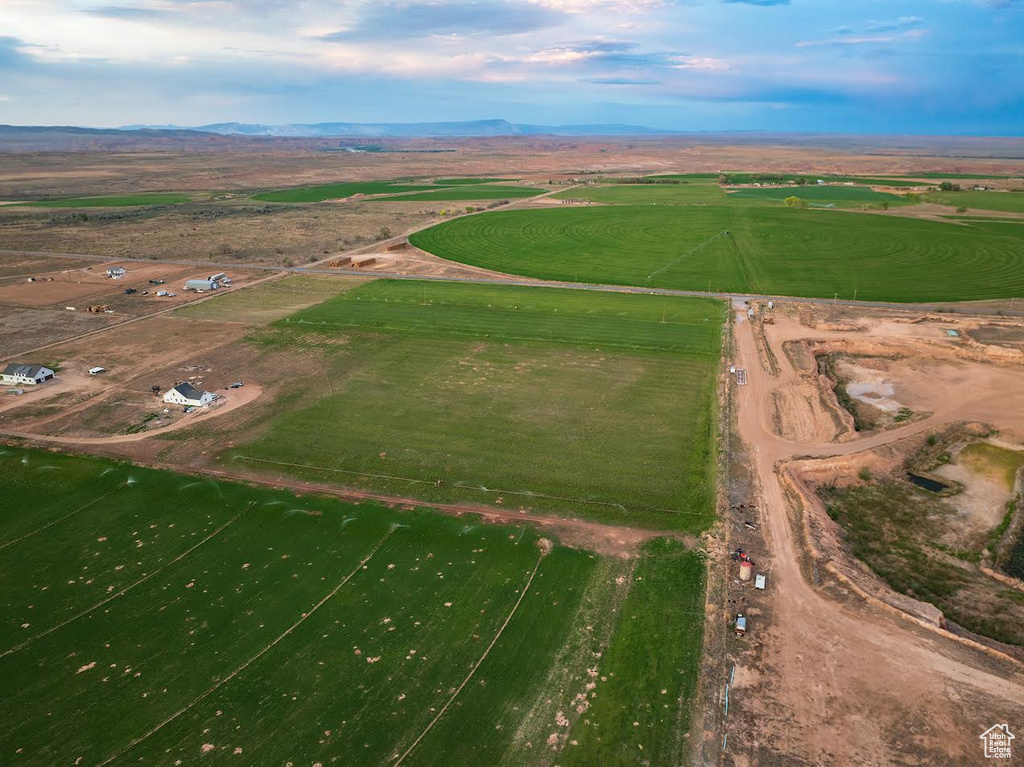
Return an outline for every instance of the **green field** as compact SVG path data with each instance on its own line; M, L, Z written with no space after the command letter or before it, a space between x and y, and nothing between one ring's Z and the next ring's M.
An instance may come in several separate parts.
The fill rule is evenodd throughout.
M384 181L374 181L372 182L348 182L271 191L253 195L252 199L261 201L285 203L307 203L346 198L356 194L373 195L415 191L435 188L429 185L417 184L406 184Z
M646 176L643 178L662 179L668 179L686 181L707 181L714 182L718 180L721 175L717 173L686 173L682 174L657 174Z
M512 179L498 178L449 178L447 179L436 179L433 183L438 186L451 186L468 185L509 181Z
M258 348L307 348L324 356L310 381L324 396L296 407L287 397L256 439L223 453L225 464L439 501L496 504L660 529L702 531L713 519L715 396L723 306L718 301L622 295L508 286L376 281L286 318L252 340Z
M730 206L633 206L504 211L452 220L410 236L412 244L448 259L490 269L543 279L690 289L832 298L837 292L839 297L908 302L970 300L1024 295L1024 253L1018 236L989 228L862 213L736 205Z
M682 763L700 653L703 570L700 556L671 541L652 541L633 562L541 543L532 528L484 526L475 519L346 503L48 452L8 449L0 455L0 603L0 674L4 681L0 750L6 763L34 766L183 763L404 765L602 763L636 763L635 743L662 763Z
M174 316L200 319L267 324L353 288L363 283L365 279L358 277L330 276L292 274L288 277L267 282L220 296L214 301L206 301L182 307L174 311Z
M377 198L376 201L387 202L430 201L463 201L522 198L535 196L543 193L548 190L517 186L464 185L453 188L419 192L414 194Z
M20 204L38 207L61 208L120 207L181 204L193 200L190 196L180 193L171 193L154 192L150 193L140 193L129 195L88 197L33 201Z
M816 185L816 181L820 179L831 184L853 183L871 185L881 185L899 187L921 186L921 184L904 178L849 176L807 173L800 174L788 173L726 172L727 183L736 185L743 184L763 183L776 184L794 184L802 179L805 183L799 186L803 188Z
M964 207L969 210L976 209L1018 213L1024 213L1024 193L1018 192L1003 192L966 190L957 192L930 192L922 196L923 201L954 207Z
M717 204L727 204L728 198L720 186L712 183L703 184L667 184L607 185L569 190L555 195L556 199L581 199L608 204L621 205L663 204L668 205Z
M811 186L798 186L745 188L729 192L729 200L784 202L788 197L797 197L806 201L812 205L822 205L829 204L842 207L870 204L887 203L891 205L907 205L908 201L894 194L879 192L865 186L815 185Z

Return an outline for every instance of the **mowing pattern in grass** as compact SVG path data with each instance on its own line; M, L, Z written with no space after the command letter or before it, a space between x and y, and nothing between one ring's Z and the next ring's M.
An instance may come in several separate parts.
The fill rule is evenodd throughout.
M189 202L192 198L187 195L179 193L166 193L154 192L152 193L139 193L130 195L75 198L33 201L20 204L38 207L61 208L119 207L125 207L159 205L171 205Z
M729 193L729 200L746 200L769 201L781 203L786 199L794 196L807 201L812 204L831 204L839 206L849 206L873 203L888 203L892 205L905 205L910 203L905 199L893 194L875 191L866 186L845 186L815 185L799 187L769 187L740 189Z
M285 317L303 308L311 306L364 283L362 278L324 276L292 275L285 278L217 296L212 299L176 310L173 315L197 319L221 320L265 324Z
M689 716L689 696L699 663L699 621L689 612L704 601L700 560L674 542L654 542L641 558L635 581L608 577L629 565L556 545L546 554L532 529L487 526L475 521L257 489L98 460L21 450L0 455L0 594L5 616L0 626L0 672L4 681L0 752L23 765L227 762L281 764L416 765L551 763L576 717L580 690L595 724L627 730L620 710L643 716L645 741L659 754L675 754ZM538 727L528 714L550 705L569 714L564 724L553 715L540 725L543 736L526 743L522 734ZM669 688L670 712L651 705L657 685ZM613 633L610 607L623 597L627 608ZM606 660L595 659L595 646L606 648ZM556 748L544 741L559 732Z
M922 197L925 201L953 207L964 207L968 209L976 209L1020 213L1024 213L1024 193L1018 192L1006 192L966 190L957 192L930 192Z
M712 518L715 384L723 306L714 301L500 286L379 281L372 283L280 322L257 339L260 344L316 347L325 355L324 369L310 382L328 393L309 407L289 411L286 399L260 439L224 454L223 459L253 468L435 500L499 504L664 529L702 530Z
M695 693L702 648L704 613L704 564L701 555L687 550L678 542L662 538L647 544L636 571L631 591L620 612L615 641L602 664L596 700L574 726L568 737L571 745L566 746L557 763L564 765L677 765L686 763L691 705Z
M420 192L415 194L378 198L376 200L386 202L419 201L456 201L525 198L541 194L548 190L517 186L463 185L463 186L449 189Z
M419 184L413 185L381 181L379 182L347 182L266 192L254 195L252 199L270 202L293 203L306 203L345 198L356 194L373 195L432 189L432 186Z
M706 183L704 184L664 184L611 185L570 190L554 196L558 198L580 199L609 204L621 205L662 204L726 204L729 199L718 184Z
M548 279L700 290L715 290L831 298L836 293L843 297L890 301L940 301L1024 296L1024 252L1017 237L960 225L870 214L733 205L674 208L667 206L633 206L502 211L452 220L413 235L411 243L444 258L509 273Z

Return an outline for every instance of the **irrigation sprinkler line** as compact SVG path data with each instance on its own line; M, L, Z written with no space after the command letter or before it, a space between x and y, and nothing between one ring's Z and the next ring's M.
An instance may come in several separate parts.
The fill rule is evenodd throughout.
M113 490L89 502L75 510L32 531L10 541L0 544L0 550L3 550L11 546L35 535L79 513L112 495L119 490L128 484L124 482L115 487Z
M6 657L23 649L32 643L64 627L78 619L87 615L116 599L180 561L216 536L257 504L253 500L244 509L203 539L161 567L94 605L82 611L13 647L1 653L0 658Z
M390 479L412 483L418 483L434 485L438 484L436 480L427 480L389 475L377 474L342 469L279 461L271 459L243 456L238 456L238 460L267 463L278 465L317 471L340 473L367 477L379 479Z
M449 708L460 693L470 681L498 641L506 628L513 618L530 588L541 563L546 554L542 551L514 606L486 649L470 670L465 678L434 718L403 754L393 763L392 767L398 767L418 745Z
M327 602L360 571L398 528L397 525L392 524L384 535L358 565L325 596L269 644L237 668L186 705L148 731L101 762L95 767L104 767L120 757L204 700L237 676L288 636Z
M649 283L653 277L662 272L670 268L683 259L694 253L719 238L729 234L728 230L723 230L708 239L692 248L664 266L648 275L646 279Z

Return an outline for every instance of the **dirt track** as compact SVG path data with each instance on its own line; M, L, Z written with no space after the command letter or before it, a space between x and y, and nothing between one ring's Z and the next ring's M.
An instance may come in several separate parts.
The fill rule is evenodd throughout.
M748 385L737 387L738 430L749 450L761 487L760 505L770 548L774 618L764 642L763 669L739 662L732 699L740 710L728 727L731 735L726 764L983 764L978 735L996 721L1024 722L1024 671L1018 664L1000 659L850 593L848 587L838 586L849 597L838 601L808 580L800 566L805 557L789 516L792 500L780 478L780 467L798 456L848 455L959 419L991 420L998 413L1001 425L1020 428L1024 419L1024 387L1005 388L1010 374L1020 381L1020 370L995 369L987 382L979 371L968 369L959 381L933 380L924 384L937 406L930 418L853 442L806 444L780 437L773 429L777 390L802 384L781 343L798 338L852 338L850 333L812 330L790 321L767 329L770 343L779 367L778 377L771 376L762 365L751 322L744 307L736 312L737 364L746 368Z

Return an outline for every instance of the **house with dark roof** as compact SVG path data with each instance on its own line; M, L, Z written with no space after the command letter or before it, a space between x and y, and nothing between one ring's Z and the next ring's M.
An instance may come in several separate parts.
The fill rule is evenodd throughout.
M167 391L163 398L165 403L186 406L197 407L204 406L215 400L217 396L215 393L200 390L186 382L177 385Z
M35 385L54 378L56 374L53 370L43 366L19 363L9 363L0 374L0 379L5 384L14 384Z

